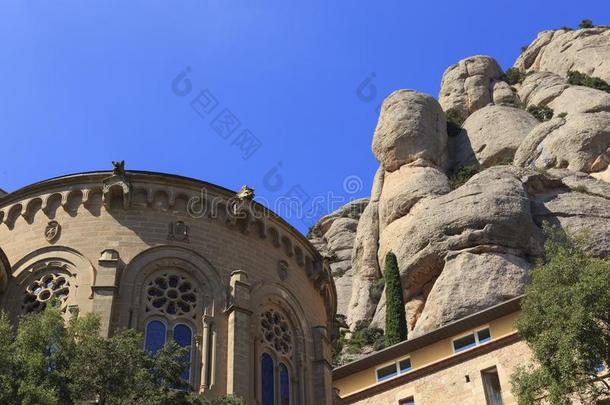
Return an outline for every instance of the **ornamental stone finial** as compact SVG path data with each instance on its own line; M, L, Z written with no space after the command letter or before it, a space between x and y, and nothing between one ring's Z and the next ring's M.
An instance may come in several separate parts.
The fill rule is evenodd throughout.
M254 189L246 185L242 186L238 193L236 195L239 199L244 200L251 200L255 197Z
M113 169L113 174L116 175L124 175L125 173L125 161L123 160L119 161L112 161Z
M122 161L112 161L113 167L112 176L103 179L103 191L102 189L104 205L108 208L110 208L110 202L113 196L121 195L119 196L123 201L123 208L128 209L130 205L132 185L126 175L125 170L125 163L123 159Z

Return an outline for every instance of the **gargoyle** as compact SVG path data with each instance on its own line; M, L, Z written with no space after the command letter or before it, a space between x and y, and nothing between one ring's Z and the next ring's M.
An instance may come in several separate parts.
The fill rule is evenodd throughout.
M112 161L113 169L113 174L116 175L121 175L121 176L125 174L125 161L123 160L121 161Z
M235 195L241 200L251 200L255 197L254 189L246 185L245 185L243 186L242 186L238 193Z

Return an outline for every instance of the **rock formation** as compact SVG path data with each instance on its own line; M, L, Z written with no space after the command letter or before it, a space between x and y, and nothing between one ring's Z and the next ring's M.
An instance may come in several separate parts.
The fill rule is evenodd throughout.
M595 27L586 29L568 30L564 29L541 32L538 36L517 59L515 66L528 72L553 72L565 78L569 70L576 70L589 75L598 77L610 83L610 29L606 27Z
M403 285L409 336L414 337L523 293L536 259L542 257L544 241L543 223L548 222L573 233L586 232L589 252L604 257L610 250L610 94L598 89L573 85L567 80L568 71L575 70L610 81L610 28L597 27L588 29L545 31L518 58L514 67L522 71L522 81L510 85L497 62L489 56L472 56L447 69L443 77L438 103L433 97L410 90L397 90L384 101L374 134L372 148L380 166L376 174L370 200L353 202L362 209L358 218L344 219L340 210L322 219L315 229L318 236L313 242L331 258L331 266L347 270L336 278L340 311L352 328L359 320L377 327L384 327L384 297L379 301L370 293L381 278L385 254L391 250L397 257ZM461 133L448 137L445 114L450 110L463 121ZM455 181L467 165L479 171L462 185ZM530 112L542 108L554 116L543 123Z
M332 213L321 218L318 222L310 231L308 237L316 248L329 263L336 287L338 296L338 313L343 314L347 312L348 304L352 294L352 251L359 219L370 201L366 199L358 199L345 205Z

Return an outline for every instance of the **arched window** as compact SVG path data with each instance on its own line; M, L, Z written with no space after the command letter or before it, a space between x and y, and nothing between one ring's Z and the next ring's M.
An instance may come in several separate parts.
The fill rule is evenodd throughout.
M153 320L148 323L146 327L145 338L145 350L152 354L156 353L159 350L165 345L166 339L166 327L164 323L158 320Z
M291 388L290 375L290 366L293 350L293 333L289 322L283 314L273 309L269 309L260 315L260 327L261 341L265 347L261 357L261 403L264 405L290 405Z
M181 378L186 381L190 381L190 374L192 354L192 330L188 325L184 324L178 324L174 327L173 336L174 340L179 346L184 347L188 347L188 352L184 355L184 359L188 362L189 366L187 370L182 373Z
M57 270L44 272L43 275L38 277L26 285L22 302L22 311L25 313L38 312L44 309L48 303L56 299L62 311L66 309L67 303L72 287L70 281L70 277L62 271Z
M155 353L164 346L169 339L173 340L178 346L188 348L185 359L189 366L181 375L182 379L189 384L193 384L194 368L193 354L195 353L193 328L189 324L193 322L196 317L196 311L198 303L198 291L195 284L191 278L179 271L172 271L172 269L164 269L164 271L153 274L147 281L144 288L145 312L153 318L145 324L145 349L151 353Z
M271 356L267 353L263 353L261 361L261 399L262 405L274 405L275 394L274 383L274 362Z
M284 363L280 363L279 369L280 391L280 405L290 405L290 385L288 367Z

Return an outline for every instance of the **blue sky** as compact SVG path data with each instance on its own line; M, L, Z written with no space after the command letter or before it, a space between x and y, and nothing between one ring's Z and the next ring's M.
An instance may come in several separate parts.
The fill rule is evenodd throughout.
M505 68L511 66L523 45L529 44L540 30L576 25L585 17L599 24L610 24L610 9L604 1L562 1L368 1L224 1L26 1L7 0L0 3L0 132L3 140L0 187L10 191L39 180L69 173L112 168L110 161L125 159L127 169L160 171L198 178L236 190L245 183L255 188L258 197L272 206L277 198L286 194L300 198L308 208L315 200L314 219L281 213L302 232L330 207L368 194L377 163L369 149L381 99L397 88L411 88L437 96L443 70L460 59L475 54L491 54Z

